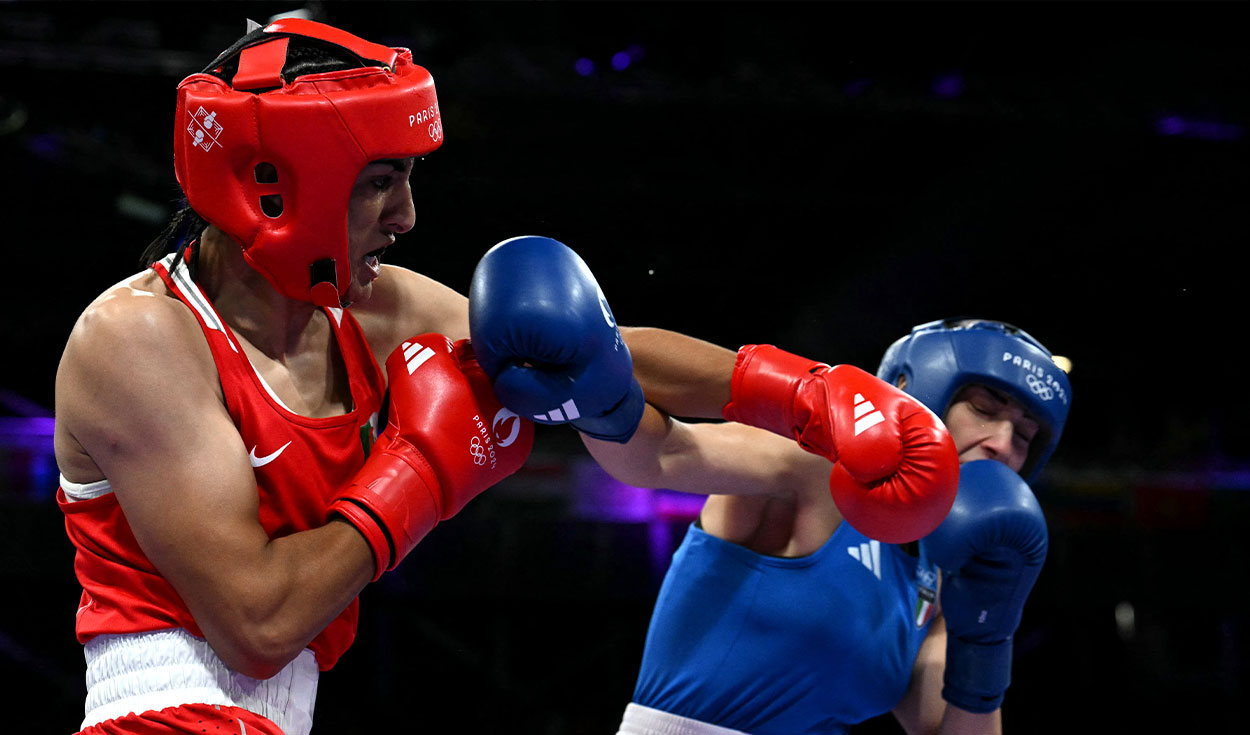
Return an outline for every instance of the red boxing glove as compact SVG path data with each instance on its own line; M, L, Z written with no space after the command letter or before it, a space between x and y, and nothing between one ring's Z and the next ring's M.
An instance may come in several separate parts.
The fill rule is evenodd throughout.
M944 520L954 501L959 479L959 461L955 446L940 419L921 403L900 390L852 365L830 366L788 353L770 345L748 345L739 350L731 384L731 400L723 409L723 417L794 438L804 449L835 462L829 483L833 499L847 522L864 535L888 543L906 543L928 535Z
M361 532L373 551L376 567L374 579L394 568L439 521L455 516L473 497L518 470L529 456L534 437L533 423L504 408L496 399L488 378L479 366L467 339L454 343L441 334L424 334L405 341L386 359L390 396L388 424L362 468L329 506L330 513L341 515Z

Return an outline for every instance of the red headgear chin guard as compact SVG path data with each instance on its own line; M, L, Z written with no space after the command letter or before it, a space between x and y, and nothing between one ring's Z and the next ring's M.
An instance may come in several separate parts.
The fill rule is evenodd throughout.
M201 217L241 243L246 261L287 297L332 307L339 307L352 279L348 247L347 212L351 189L357 176L370 161L423 156L442 145L442 123L431 74L413 62L410 50L377 45L330 26L302 19L282 19L248 35L203 72L186 77L178 86L174 154L176 177L191 206ZM292 36L340 47L361 60L358 68L304 75L286 82L281 75ZM239 68L230 83L210 73L236 58Z

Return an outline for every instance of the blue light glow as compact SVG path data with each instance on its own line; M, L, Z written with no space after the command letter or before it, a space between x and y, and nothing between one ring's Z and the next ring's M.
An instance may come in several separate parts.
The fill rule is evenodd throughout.
M962 75L958 73L948 73L935 78L932 88L933 93L939 97L948 98L952 98L960 96L964 90L964 80Z
M1233 141L1242 139L1244 135L1244 128L1240 125L1208 120L1193 119L1175 115L1166 115L1155 120L1155 130L1157 134L1172 137L1181 137L1215 141Z

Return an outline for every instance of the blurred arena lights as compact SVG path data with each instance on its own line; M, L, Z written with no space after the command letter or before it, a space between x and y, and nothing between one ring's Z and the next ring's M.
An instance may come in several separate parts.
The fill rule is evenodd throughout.
M54 421L53 417L33 416L9 417L0 417L0 486L5 495L35 499L51 497L55 493L59 483L53 443Z
M0 96L0 136L8 135L19 131L25 126L29 119L29 113L23 103Z
M1126 642L1132 641L1136 635L1136 620L1135 609L1131 602L1127 601L1122 601L1116 604L1114 611L1117 632L1122 640Z
M1191 138L1215 141L1234 141L1242 139L1244 135L1244 128L1240 125L1209 120L1202 120L1192 119L1177 115L1167 115L1157 119L1155 123L1155 130L1161 136Z
M115 198L115 210L119 215L155 226L159 226L167 220L171 213L163 206L146 198L124 191Z
M933 81L932 90L936 96L944 98L953 98L958 97L963 93L965 85L963 74L956 72L952 72L940 75Z
M707 496L662 489L639 488L616 480L592 460L581 460L573 466L574 512L579 517L591 520L624 523L644 523L678 521L692 521L698 515Z
M601 522L646 525L650 558L654 569L663 570L667 568L672 552L681 538L676 527L686 525L697 519L707 496L660 489L638 488L616 480L591 459L585 459L573 465L573 499L574 515L584 520Z
M615 70L622 71L634 64L642 60L644 53L642 46L638 44L631 44L622 51L617 52L612 58L612 65Z
M55 421L50 411L11 390L0 388L0 457L0 488L5 494L33 498L51 497L59 484L53 441Z
M613 53L606 64L616 71L624 71L641 60L645 54L643 47L638 44L630 44L624 49ZM584 56L577 58L574 62L574 69L579 76L588 77L594 74L598 66L592 58Z

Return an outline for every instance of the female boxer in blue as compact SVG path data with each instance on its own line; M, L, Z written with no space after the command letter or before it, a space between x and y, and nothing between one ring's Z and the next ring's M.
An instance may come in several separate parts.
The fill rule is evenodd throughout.
M681 423L650 406L629 444L584 440L602 466L626 483L710 494L700 516L675 554L654 610L634 697L621 723L620 734L787 735L846 732L850 725L891 711L907 732L1001 733L1000 706L1009 681L1012 636L1046 553L1046 523L1025 480L1033 480L1055 448L1071 401L1067 377L1041 345L1023 332L998 322L960 321L923 324L889 348L878 374L942 414L963 462L958 495L949 516L935 532L912 544L879 543L847 524L828 491L829 462L782 437L737 423Z

